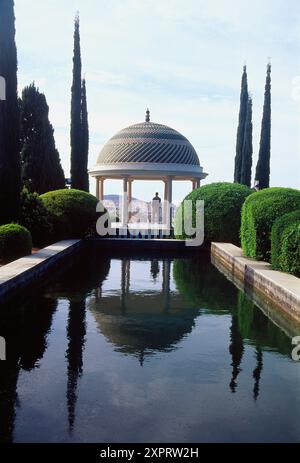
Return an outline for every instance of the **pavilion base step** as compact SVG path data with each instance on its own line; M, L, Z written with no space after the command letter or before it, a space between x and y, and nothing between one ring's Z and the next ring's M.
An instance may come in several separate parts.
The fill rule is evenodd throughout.
M136 239L173 239L174 237L174 231L173 229L169 230L142 230L139 231L135 230L125 230L117 228L115 232L114 238L123 239L129 239L127 238Z

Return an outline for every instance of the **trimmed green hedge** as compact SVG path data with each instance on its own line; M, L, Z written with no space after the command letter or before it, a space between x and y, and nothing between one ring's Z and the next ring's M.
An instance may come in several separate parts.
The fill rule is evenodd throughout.
M205 238L205 243L209 243L213 241L220 242L230 242L235 244L239 244L239 235L241 219L241 209L245 200L251 193L251 189L247 186L236 183L213 183L201 187L195 190L188 195L184 200L192 200L193 204L193 226L195 226L195 209L197 200L204 200ZM174 224L175 226L175 235L177 239L184 239L188 238L184 232L183 223L183 219L184 201L177 211ZM181 227L183 231L181 234Z
M76 238L83 238L96 233L96 224L99 214L95 212L98 202L97 198L90 194L83 191L72 189L64 189L62 190L52 191L42 195L40 197L50 216L51 221L53 225L53 239L58 240Z
M273 269L279 269L279 258L281 253L282 241L285 229L291 225L295 223L300 223L300 209L295 211L285 214L277 219L276 220L273 225L271 235L271 261Z
M279 269L285 272L291 273L299 277L300 275L300 225L299 221L292 224L284 230L282 240L281 250L279 258Z
M32 248L32 240L30 232L24 227L16 224L9 224L7 225L0 226L0 258L6 260L18 258L31 254Z
M32 237L33 245L39 247L43 246L49 243L51 239L52 235L52 229L53 229L49 214L49 213L37 193L33 193L29 192L25 187L21 194L21 211L19 223L25 227L30 231Z
M300 191L296 189L275 187L262 190L254 193L247 198L244 204L242 211L241 240L244 255L260 260L270 261L271 241L271 233L272 227L276 219L288 212L294 211L300 208Z

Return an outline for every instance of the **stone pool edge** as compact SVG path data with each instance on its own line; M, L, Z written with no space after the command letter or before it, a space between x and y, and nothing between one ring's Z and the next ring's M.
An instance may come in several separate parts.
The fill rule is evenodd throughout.
M249 258L243 256L242 249L230 243L212 243L211 248L211 254L212 258L219 262L228 270L232 277L232 279L237 278L248 289L259 292L265 298L286 315L299 323L300 321L300 279L292 275L274 270L272 270L271 265L265 262L259 261Z
M71 254L81 246L82 240L78 239L79 240L66 240L55 243L31 255L21 258L1 267L0 268L0 301L2 302L15 291L23 288L35 281L40 280L51 269L58 265L62 259Z

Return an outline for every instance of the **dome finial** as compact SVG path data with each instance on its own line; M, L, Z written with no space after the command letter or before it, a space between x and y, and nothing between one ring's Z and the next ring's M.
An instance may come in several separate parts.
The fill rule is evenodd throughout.
M146 115L146 119L145 120L146 122L150 122L150 112L149 108L147 108Z

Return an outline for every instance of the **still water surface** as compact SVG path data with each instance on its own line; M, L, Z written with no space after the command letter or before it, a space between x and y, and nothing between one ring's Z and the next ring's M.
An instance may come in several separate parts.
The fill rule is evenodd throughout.
M111 258L89 253L75 259L72 265L19 307L14 304L1 308L0 335L7 339L8 361L0 363L0 442L187 442L300 441L300 364L291 360L291 340L211 264L205 255L195 259L143 259Z

